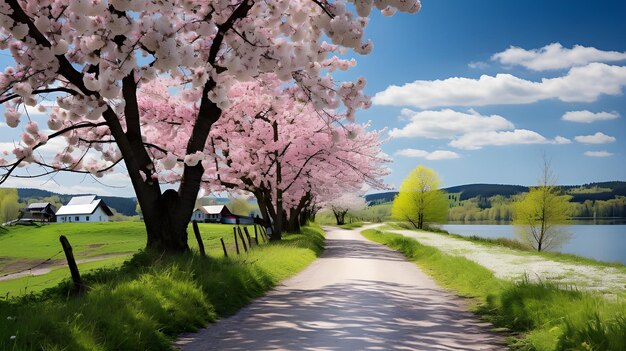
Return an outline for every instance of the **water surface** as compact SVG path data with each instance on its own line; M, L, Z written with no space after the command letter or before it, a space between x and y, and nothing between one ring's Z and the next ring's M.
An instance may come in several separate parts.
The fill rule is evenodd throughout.
M571 234L570 240L563 244L557 251L573 254L602 261L611 262L620 262L626 265L626 224L576 224L566 226L567 231ZM504 225L500 224L448 224L440 226L446 231L466 236L474 235L486 238L500 238L517 239L513 225L508 224Z

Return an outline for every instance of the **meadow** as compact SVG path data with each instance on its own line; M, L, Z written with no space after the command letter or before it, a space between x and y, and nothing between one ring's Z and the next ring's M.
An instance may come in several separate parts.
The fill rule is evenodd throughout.
M233 254L232 226L204 224L200 226L208 256L202 257L194 250L187 254L172 256L155 255L141 250L126 261L111 262L109 268L97 268L83 274L83 280L89 288L82 296L71 296L69 280L59 276L60 282L48 282L51 287L41 291L0 299L0 350L170 350L172 341L179 333L193 331L220 317L229 315L273 287L280 281L301 270L323 252L323 231L317 226L305 226L301 234L286 234L281 242L265 243L245 253L224 258L219 238L223 237ZM126 252L143 247L145 237L135 223L108 223L88 226L75 225L70 229L79 228L68 239L77 246L76 252L89 255ZM26 254L31 258L40 258L55 252L59 233L67 231L68 227L49 225L35 235L22 228L4 235L0 239L11 244L13 248L28 250L30 240L36 249ZM103 244L99 252L90 252L89 242ZM102 232L106 240L89 231L90 227ZM20 252L11 252L15 258Z
M22 271L32 267L49 269L50 273L34 276L29 276L8 280L0 280L0 297L17 296L27 293L37 292L56 285L63 280L71 276L67 267L63 267L65 260L59 240L59 235L65 235L71 244L81 273L107 267L117 267L145 246L146 238L144 226L142 222L110 222L108 223L57 223L35 226L22 226L8 227L6 231L0 232L0 276ZM207 255L215 257L223 256L220 238L224 239L228 252L235 255L235 248L232 225L200 223L199 227ZM189 244L194 251L198 245L190 225L189 232ZM249 230L252 236L255 232L250 225ZM242 253L244 248L240 247Z

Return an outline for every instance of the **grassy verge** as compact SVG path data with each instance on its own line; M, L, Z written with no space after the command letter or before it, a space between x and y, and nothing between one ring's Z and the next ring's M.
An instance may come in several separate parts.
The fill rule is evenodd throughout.
M180 332L193 331L222 316L230 314L271 288L279 281L300 271L316 258L323 249L323 233L319 227L305 227L302 234L288 234L282 242L255 247L250 253L228 258L201 257L193 253L172 257L153 256L147 253L138 254L118 268L97 270L83 277L90 289L83 297L68 297L69 282L65 282L40 294L0 301L0 350L169 350L172 338Z
M355 222L351 223L347 223L339 226L339 228L346 229L350 229L359 228L363 226L364 224L361 222Z
M462 296L473 298L475 302L473 308L486 319L490 321L497 327L505 328L519 336L510 338L510 346L517 350L626 350L626 302L621 300L617 301L610 301L598 295L565 289L558 286L546 283L537 284L525 281L514 283L496 278L492 272L474 262L461 257L448 255L432 247L422 245L415 240L401 235L381 232L377 230L366 230L362 234L370 240L384 244L401 252L431 275L442 285L453 290Z

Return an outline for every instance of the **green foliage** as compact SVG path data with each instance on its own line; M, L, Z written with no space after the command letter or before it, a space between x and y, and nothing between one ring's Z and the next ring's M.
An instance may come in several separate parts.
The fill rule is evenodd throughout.
M244 216L248 216L253 209L253 206L245 199L237 197L230 197L227 206L232 213L238 215Z
M0 188L0 224L6 222L13 220L18 218L19 211L18 196L16 189L4 188Z
M522 199L514 204L514 221L518 234L523 241L526 242L538 251L549 250L557 247L568 238L567 233L562 231L562 225L566 223L570 216L570 196L561 194L557 187L544 185L535 188L531 188L530 192L524 195Z
M443 223L447 221L448 202L448 198L443 192L439 190L440 181L436 173L430 169L420 165L413 170L402 183L400 187L398 196L394 200L392 208L392 217L404 221L411 223L415 228L422 229L427 223Z
M367 230L362 233L366 238L384 244L401 252L410 260L415 262L442 285L453 290L460 295L474 298L476 311L497 327L505 328L519 334L519 339L510 338L511 348L521 350L555 351L576 350L626 350L626 302L621 295L614 300L609 300L600 295L576 291L569 288L543 282L536 283L525 281L515 283L496 278L492 272L474 262L462 257L447 255L433 247L422 245L415 240L396 234L385 233L375 230Z
M170 350L171 339L178 333L196 330L219 317L230 314L261 295L280 281L304 268L323 250L323 232L317 227L305 227L302 234L287 234L284 241L256 247L248 254L229 258L201 257L193 253L164 257L142 252L119 268L102 270L83 276L90 289L83 297L67 298L69 283L64 283L39 295L31 295L16 299L0 300L0 350Z
M498 195L487 198L475 197L460 202L457 207L452 207L449 211L448 220L453 221L467 222L476 221L511 221L513 216L513 203L520 195L515 195L511 197L506 197L501 195Z

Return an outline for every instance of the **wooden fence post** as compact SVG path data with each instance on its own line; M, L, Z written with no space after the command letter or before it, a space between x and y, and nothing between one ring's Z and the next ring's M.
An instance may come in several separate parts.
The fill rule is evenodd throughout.
M79 295L83 293L85 289L85 287L83 283L75 260L73 255L73 251L71 246L67 238L62 234L59 239L64 251L71 274L73 282L73 287L72 291Z
M225 244L223 238L220 238L221 243L223 250L225 258L226 257L228 257L228 255Z
M238 242L237 236L236 229L237 228L233 227L233 234L236 247L236 252L238 256L240 253Z
M244 249L244 250L247 254L248 250L248 249L240 227L238 225L237 230L239 234L239 238L240 236Z
M244 231L246 236L248 240L248 243L251 250L253 246L252 244L251 237L247 228L248 227L244 227Z
M194 220L192 222L193 229L196 239L198 243L200 253L202 257L206 257L205 249L204 246L200 233L197 222L198 221Z
M255 223L254 225L255 241L258 247L259 243L258 234L257 228L257 226Z

